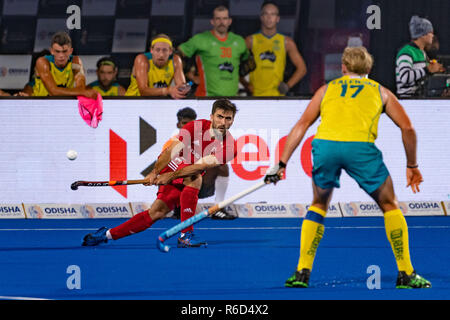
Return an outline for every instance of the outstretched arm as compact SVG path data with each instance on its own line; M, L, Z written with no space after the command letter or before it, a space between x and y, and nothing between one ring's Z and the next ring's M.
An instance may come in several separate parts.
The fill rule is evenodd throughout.
M404 147L407 161L406 165L407 187L411 186L413 192L415 193L420 191L419 186L423 179L420 170L418 169L417 156L417 139L416 132L406 112L393 93L389 90L381 86L381 92L386 112L390 119L400 128L402 135L402 140Z
M302 140L308 128L316 121L320 114L320 105L325 92L326 86L322 86L315 94L308 105L303 114L299 120L295 125L289 134L281 157L280 156L280 161L286 164L289 160L295 150L298 146Z
M320 105L326 89L326 84L317 90L301 117L289 133L279 163L267 171L265 179L266 183L274 182L275 183L280 180L285 170L287 164L293 153L300 143L309 127L316 121L320 114Z
M184 147L184 143L177 139L174 139L170 145L160 154L153 169L145 178L148 182L144 185L151 185L155 184L157 177L161 170L165 168L174 157L179 154L179 153Z
M221 165L218 160L214 155L209 155L199 160L194 164L185 167L179 170L172 172L165 173L157 177L155 184L160 185L164 185L169 183L175 179L189 177L200 173L208 169L220 166Z

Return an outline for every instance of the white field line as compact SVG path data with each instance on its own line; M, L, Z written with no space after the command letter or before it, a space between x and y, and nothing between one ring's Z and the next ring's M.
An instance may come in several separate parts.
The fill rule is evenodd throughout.
M199 227L195 229L202 230L299 230L302 228L298 226L299 227L203 227ZM5 231L94 231L99 228L0 228L0 232ZM384 226L330 226L325 229L384 229ZM450 229L450 226L408 226L409 229ZM171 227L165 228L152 228L146 230L165 230Z

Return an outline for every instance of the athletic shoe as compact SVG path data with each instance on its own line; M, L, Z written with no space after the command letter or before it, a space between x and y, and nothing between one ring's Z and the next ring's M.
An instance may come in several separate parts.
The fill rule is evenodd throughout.
M177 247L182 248L190 247L194 247L207 246L206 242L197 238L192 231L190 231L185 233L181 236L178 239L177 243Z
M431 288L431 283L427 280L419 275L414 271L413 271L411 275L408 276L405 271L400 271L397 278L396 287L398 289L403 289L424 288Z
M211 219L220 220L233 220L237 218L237 217L229 213L223 209L220 210L211 216Z
M106 236L106 232L108 231L108 228L104 227L99 228L96 232L87 234L83 239L82 247L83 246L96 246L100 244L101 243L107 243L108 240Z
M286 280L285 285L286 287L303 288L308 288L309 284L310 272L310 270L305 268L300 271L296 271L291 277Z

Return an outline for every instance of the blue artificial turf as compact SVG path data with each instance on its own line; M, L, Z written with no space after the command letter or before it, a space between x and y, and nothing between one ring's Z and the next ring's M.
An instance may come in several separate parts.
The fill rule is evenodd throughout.
M18 297L70 300L74 299L167 300L295 300L400 299L404 300L427 299L449 299L450 239L450 219L446 217L407 217L409 229L412 262L418 273L432 282L433 288L422 290L395 290L397 271L394 258L385 234L383 218L365 218L329 218L325 220L325 234L318 250L308 289L284 288L284 281L294 272L298 260L301 219L287 218L278 219L242 218L231 221L203 220L194 227L199 237L208 241L208 248L176 248L176 236L167 242L173 247L169 253L162 253L156 249L155 242L158 235L179 221L171 219L165 219L158 222L151 228L141 233L96 247L82 247L81 242L84 235L102 226L113 227L125 221L120 219L48 220L0 220L0 295L3 299ZM376 266L380 272L381 289L368 289L367 282L371 274L369 266ZM73 273L67 270L71 265L79 268L80 289L69 289L67 283Z

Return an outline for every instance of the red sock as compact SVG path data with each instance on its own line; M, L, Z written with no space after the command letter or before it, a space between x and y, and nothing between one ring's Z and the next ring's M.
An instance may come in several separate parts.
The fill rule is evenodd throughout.
M195 215L198 199L199 189L197 189L192 187L186 186L181 193L180 197L181 215L181 220L182 222L190 218ZM193 231L193 225L181 231L184 233L189 231Z
M132 234L140 232L145 230L150 227L153 223L153 221L148 212L149 211L145 211L135 215L127 221L120 225L110 230L110 233L113 239L116 240Z

